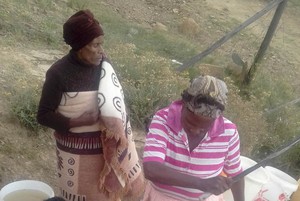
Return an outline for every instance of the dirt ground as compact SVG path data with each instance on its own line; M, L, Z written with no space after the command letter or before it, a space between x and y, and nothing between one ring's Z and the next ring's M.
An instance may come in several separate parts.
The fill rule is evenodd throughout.
M173 25L179 21L184 17L191 17L202 24L203 33L209 33L209 23L207 18L224 21L228 18L234 18L241 23L258 11L263 8L267 1L229 0L222 1L216 0L203 1L193 0L128 0L124 1L116 0L104 0L103 4L112 8L126 19L136 23L151 27L154 21L162 23L171 29L175 29ZM0 188L13 181L21 179L34 179L44 181L53 187L57 193L56 180L56 172L55 143L51 133L53 131L48 131L43 135L36 137L27 137L27 133L20 133L21 127L9 118L9 113L4 91L0 97L0 143L1 149L7 151L5 155L0 152ZM272 46L280 50L278 54L284 55L285 60L278 60L277 56L272 57L270 61L270 67L271 71L279 71L292 79L295 87L295 93L300 94L299 80L300 54L300 46L298 45L300 41L300 17L293 16L287 12L283 17L283 21L278 28L277 37L275 37ZM47 68L52 63L64 53L58 51L40 50L39 52L31 50L23 50L17 49L13 47L0 47L0 58L1 62L0 67L0 83L5 92L9 81L4 78L5 73L1 66L12 60L16 60L24 64L34 74L42 78ZM135 133L138 150L141 156L144 141L145 131L134 131ZM224 30L217 30L210 39L207 35L201 36L209 38L203 46L207 46L220 38L225 34ZM265 20L251 29L256 34L262 34L262 30L266 31L269 21ZM289 64L290 69L277 67L280 63L284 64ZM242 47L241 52L247 59L250 55L245 56L247 47ZM42 61L37 69L34 65L38 61ZM254 116L250 114L248 118L257 118ZM240 105L241 111L246 105Z

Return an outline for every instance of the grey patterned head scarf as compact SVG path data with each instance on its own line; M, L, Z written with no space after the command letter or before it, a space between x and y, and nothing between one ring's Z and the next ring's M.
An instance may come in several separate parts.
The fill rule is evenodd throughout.
M200 76L194 79L188 89L184 90L182 97L188 108L188 109L196 114L213 118L217 118L221 114L225 107L227 100L227 93L228 91L225 82L214 77L206 75L207 76Z

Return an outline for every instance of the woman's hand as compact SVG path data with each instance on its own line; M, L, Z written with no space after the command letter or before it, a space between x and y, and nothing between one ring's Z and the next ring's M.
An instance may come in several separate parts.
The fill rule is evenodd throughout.
M93 111L89 111L85 112L79 116L80 117L70 119L69 127L71 128L75 127L91 125L96 123L99 119L100 112L99 110L95 110Z
M222 176L218 176L216 177L215 177L207 179L201 179L201 181L199 181L199 185L201 190L205 192L209 192L215 195L217 195L221 194L227 190L230 189L233 183L233 181L231 178Z

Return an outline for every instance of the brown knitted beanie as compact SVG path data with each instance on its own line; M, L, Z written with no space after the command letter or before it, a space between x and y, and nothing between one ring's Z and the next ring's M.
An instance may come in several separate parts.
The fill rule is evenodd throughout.
M63 26L63 37L66 43L71 46L74 51L77 51L89 43L95 38L99 36L104 34L103 30L99 23L94 17L90 10L80 10L73 15L67 20Z

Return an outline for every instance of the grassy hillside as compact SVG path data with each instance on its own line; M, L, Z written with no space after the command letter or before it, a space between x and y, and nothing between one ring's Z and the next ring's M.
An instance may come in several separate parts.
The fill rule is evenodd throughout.
M0 182L1 186L9 181L20 178L32 178L45 180L54 185L55 172L54 145L50 130L42 130L35 122L36 107L45 71L53 62L69 51L69 47L64 44L62 37L62 26L66 19L77 10L88 8L92 11L103 26L105 33L105 49L118 73L123 86L132 121L138 136L143 137L143 123L156 109L179 97L182 89L186 87L190 79L200 74L210 74L224 78L229 87L229 104L226 110L226 116L237 124L241 136L242 154L258 160L264 157L295 137L299 136L300 102L290 102L299 98L300 49L297 45L299 41L299 4L295 0L290 2L264 59L260 64L254 80L248 88L242 88L236 77L229 69L238 68L232 61L231 56L233 52L238 52L242 59L250 65L267 30L272 14L269 14L240 33L203 60L182 73L175 71L178 65L171 62L172 58L182 62L204 50L225 34L267 3L266 1L240 1L239 10L246 9L237 18L230 5L218 4L201 3L197 1L148 1L132 0L121 3L116 0L97 1L65 0L50 1L46 0L0 0L0 71L0 82L3 89L0 94L0 109L1 113L0 136ZM271 164L298 178L300 173L300 147L298 146ZM198 24L201 30L193 35L187 35L179 31L178 27L184 17L192 17ZM163 23L169 30L158 30L153 27L153 22ZM256 10L249 10L249 4L254 5Z

